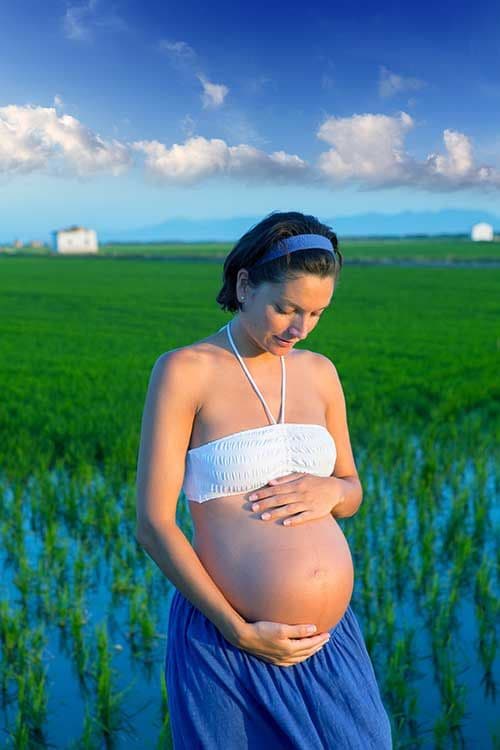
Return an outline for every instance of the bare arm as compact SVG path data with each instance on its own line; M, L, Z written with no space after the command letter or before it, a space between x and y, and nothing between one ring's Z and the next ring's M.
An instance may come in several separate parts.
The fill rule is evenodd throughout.
M337 453L333 476L343 481L344 490L341 502L336 505L331 512L332 516L336 518L351 517L359 510L363 497L363 490L356 467L350 440L347 418L346 402L341 383L336 367L329 358L323 355L317 355L322 369L322 385L325 389L327 407L326 412L327 427L334 439Z
M177 349L162 355L155 363L150 378L143 415L137 472L137 512L136 539L176 588L220 630L224 637L234 645L238 645L246 622L226 599L204 567L188 539L176 523L176 508L184 477L185 458L189 443L194 418L198 406L196 384L200 369L199 359L191 349Z

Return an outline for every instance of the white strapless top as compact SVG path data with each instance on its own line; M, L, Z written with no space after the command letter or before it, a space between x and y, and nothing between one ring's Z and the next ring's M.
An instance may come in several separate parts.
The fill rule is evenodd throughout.
M182 489L188 500L201 503L214 498L242 493L261 488L274 478L282 477L294 472L303 472L325 477L333 474L336 458L336 446L333 438L325 426L317 424L284 423L286 376L284 359L281 355L282 379L280 422L275 421L235 345L228 324L226 328L231 345L265 409L272 424L241 431L211 441L187 451L184 478Z

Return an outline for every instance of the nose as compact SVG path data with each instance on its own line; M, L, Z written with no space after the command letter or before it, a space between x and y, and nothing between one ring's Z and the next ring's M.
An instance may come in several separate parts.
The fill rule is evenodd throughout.
M305 322L303 322L302 325L293 325L291 331L292 332L290 338L298 339L302 339L306 338L307 334L307 326Z

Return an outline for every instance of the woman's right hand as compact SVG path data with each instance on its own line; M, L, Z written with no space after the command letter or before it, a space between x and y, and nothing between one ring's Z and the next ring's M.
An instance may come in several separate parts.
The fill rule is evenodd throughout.
M269 621L259 621L252 623L246 623L238 641L238 647L265 661L278 666L291 666L306 660L313 654L321 649L328 641L328 633L312 634L308 633L306 624L302 625L291 625Z

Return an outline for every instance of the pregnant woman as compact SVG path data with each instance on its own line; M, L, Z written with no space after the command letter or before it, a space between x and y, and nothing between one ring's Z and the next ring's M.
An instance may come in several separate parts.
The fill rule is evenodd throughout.
M165 672L174 750L369 750L386 750L392 747L390 724L358 622L350 604L355 576L349 546L336 519L355 515L363 494L350 445L344 395L336 369L328 357L293 345L306 339L331 301L343 260L333 231L314 217L295 212L272 213L247 232L236 244L224 262L223 285L216 302L235 314L231 321L207 338L161 355L153 367L143 416L137 480L137 539L174 586L168 625ZM181 487L188 501L194 529L192 545L176 523L176 508Z

